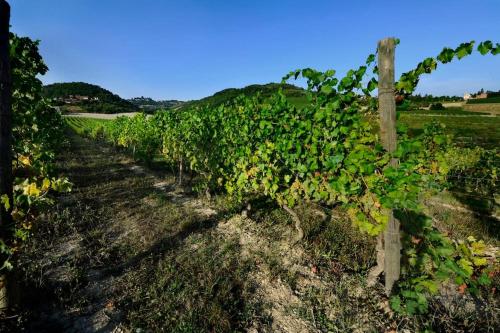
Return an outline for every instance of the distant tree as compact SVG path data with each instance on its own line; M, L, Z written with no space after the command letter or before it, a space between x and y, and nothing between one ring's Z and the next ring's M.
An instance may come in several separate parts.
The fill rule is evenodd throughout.
M438 103L440 102L431 104L429 109L432 110L445 110L445 108L442 103Z

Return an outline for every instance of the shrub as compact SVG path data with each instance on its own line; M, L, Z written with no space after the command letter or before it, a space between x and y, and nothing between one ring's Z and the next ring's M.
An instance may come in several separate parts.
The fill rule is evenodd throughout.
M445 110L445 107L441 104L443 103L432 103L430 106L430 110Z

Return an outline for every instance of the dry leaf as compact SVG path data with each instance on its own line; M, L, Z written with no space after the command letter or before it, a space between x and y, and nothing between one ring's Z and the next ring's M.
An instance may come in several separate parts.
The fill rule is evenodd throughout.
M467 285L465 283L463 284L458 287L458 291L460 294L464 294L466 289L467 289Z

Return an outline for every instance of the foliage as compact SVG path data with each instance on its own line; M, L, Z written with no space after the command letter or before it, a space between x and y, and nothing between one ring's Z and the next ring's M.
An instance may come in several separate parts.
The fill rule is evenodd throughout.
M376 105L370 94L377 86L375 57L372 53L364 65L350 71L342 78L336 78L334 70L321 72L308 68L291 72L283 80L303 78L307 84L306 96L308 103L301 109L291 104L281 89L270 97L259 94L252 96L241 96L217 106L199 104L190 109L160 112L149 118L142 115L131 118L120 118L106 125L104 131L106 137L116 144L137 149L147 155L160 148L166 160L200 174L206 189L213 190L224 188L234 199L243 200L251 194L258 193L269 197L283 206L292 207L305 200L329 207L339 206L346 210L354 225L371 236L378 235L385 227L387 220L387 210L394 210L401 216L411 217L403 226L405 233L404 249L406 264L398 295L391 303L396 310L411 313L426 311L426 296L436 291L438 284L452 278L474 290L476 274L483 276L483 265L474 266L479 254L473 251L469 253L433 227L431 221L423 215L420 200L423 195L445 188L448 174L459 167L473 168L476 161L468 161L453 166L450 149L452 141L439 124L431 124L418 136L410 138L404 125L398 128L398 147L392 155L385 151L366 116ZM413 70L403 74L396 84L396 95L406 96L414 91L421 75L436 70L438 62L446 63L455 58L460 59L472 52L473 41L452 49L446 48L435 58L427 58ZM477 49L481 53L498 54L498 43L495 49L490 42L482 42ZM397 167L391 162L392 158L399 161Z
M398 285L400 292L392 297L390 301L392 308L398 312L411 314L426 313L428 309L427 296L437 294L442 283L450 281L458 285L458 291L463 294L465 290L477 295L482 290L486 293L490 292L487 287L491 284L491 277L499 270L498 261L485 256L485 244L471 236L465 241L454 241L434 228L431 219L423 215L409 212L404 213L400 212L398 218L408 223L403 223L404 234L403 239L403 253L405 262L402 273L402 278Z
M129 147L133 150L133 154L140 159L148 160L149 158L154 156L161 146L160 136L158 134L158 128L155 124L155 118L150 118L143 114L138 114L133 117L120 117L113 122L108 122L107 132L111 141L118 146Z
M463 101L463 98L458 96L435 96L427 94L426 95L414 94L410 96L408 96L408 100L412 102L419 103L425 103L429 104L435 102L458 102Z
M429 108L431 110L445 110L445 108L442 103L438 103L440 102L436 103L432 103Z
M38 43L26 37L20 37L11 33L10 38L10 55L12 71L12 100L13 122L13 164L14 184L13 203L5 194L1 198L1 204L12 213L13 224L5 226L3 233L5 237L0 243L2 269L12 269L12 263L8 260L19 248L20 243L27 239L33 222L42 209L51 203L49 192L61 192L70 190L70 185L67 179L54 177L53 164L56 152L62 140L64 125L61 115L48 104L47 100L42 97L42 83L36 76L46 74L47 69L38 51Z
M397 93L401 95L409 95L413 93L419 81L421 75L425 74L429 74L436 70L438 63L447 64L455 59L459 60L473 53L475 41L470 41L472 42L463 43L454 49L445 47L436 58L429 57L420 62L415 69L402 74L400 80L397 82L396 87ZM489 53L493 55L498 55L500 52L500 44L496 42L495 47L491 41L484 41L477 45L477 50L481 55L485 55Z
M433 103L452 102L463 102L463 98L458 96L439 96L427 95L413 94L406 97L404 101L408 104L406 108L402 108L401 106L398 106L398 110L416 109L428 107Z

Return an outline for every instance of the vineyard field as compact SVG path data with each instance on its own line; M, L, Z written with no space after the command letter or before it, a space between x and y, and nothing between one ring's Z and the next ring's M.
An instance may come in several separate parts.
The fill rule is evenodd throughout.
M152 170L146 165L135 162L131 156L105 143L68 132L70 144L62 155L58 167L74 182L74 189L46 218L55 222L42 224L22 259L26 266L26 276L36 281L39 269L45 271L42 293L62 283L67 287L49 301L64 304L68 314L50 323L63 331L83 326L95 329L109 325L118 325L122 311L133 325L152 329L190 327L203 331L211 327L224 331L234 330L250 320L262 331L273 331L280 328L296 333L339 327L348 330L354 327L376 331L392 323L392 319L378 307L384 300L375 294L365 292L364 278L368 267L374 264L374 244L372 239L352 228L342 210L331 211L327 220L321 218L316 207L301 206L297 211L302 220L305 235L303 244L297 249L290 241L296 236L290 217L279 207L266 200L253 201L254 212L247 218L241 216L241 206L232 202L226 195L219 194L210 200L192 193L188 187L180 189L169 169ZM499 245L497 233L484 228L485 218L470 212L470 208L449 195L437 198L430 208L434 217L440 220L444 229L483 238L491 245ZM415 332L423 322L402 319L401 327ZM77 124L90 132L93 125L104 122L83 119ZM192 305L173 319L168 314L187 303ZM43 315L47 309L33 298L34 311ZM91 304L87 314L79 314L78 307L82 304ZM435 320L442 325L449 319L443 312ZM442 202L465 210L457 211L441 206ZM30 260L34 255L41 263L40 267L33 266ZM258 314L273 312L273 321ZM455 230L457 218L461 221L461 230ZM104 311L99 306L100 302L107 304ZM96 253L91 260L85 253ZM342 301L334 295L343 295ZM335 317L328 315L334 309ZM334 215L336 223L330 223Z
M487 148L493 148L497 147L500 140L500 116L489 116L490 114L486 112L480 113L468 111L457 110L435 111L424 110L418 111L399 112L401 122L409 127L410 131L414 133L419 133L425 125L437 120L446 126L445 132L454 135L456 140L469 146L474 146L478 145ZM66 118L66 122L78 133L86 132L91 133L93 129L105 124L108 120L104 120L91 118L80 117L78 118ZM378 125L377 119L372 119L371 122L376 129Z
M0 332L136 332L213 333L440 332L491 332L500 326L500 145L500 121L495 104L465 104L459 95L421 95L419 83L446 64L500 55L500 44L489 40L463 42L452 48L445 46L406 70L408 51L398 53L400 40L392 36L379 40L375 49L348 71L342 61L335 70L305 67L285 73L277 83L247 85L265 78L252 77L250 58L240 57L242 73L249 78L221 91L221 84L231 64L218 57L218 75L202 72L204 55L216 54L207 42L197 67L189 65L194 59L179 43L168 52L156 52L146 37L123 55L137 55L127 60L133 62L145 55L139 45L149 45L148 61L138 66L120 66L121 74L111 76L108 67L129 62L95 60L93 64L71 66L74 70L106 65L97 72L110 74L100 81L115 87L127 100L97 85L80 82L42 84L63 74L41 79L48 69L39 51L39 42L10 32L10 4L0 0L0 198ZM196 84L209 84L202 99L164 98L163 81L144 85L144 78L162 71L152 60L172 57L183 53L185 63L172 62L162 80L193 78L190 86L168 81L169 89L184 89L186 94L195 94ZM224 55L242 51L228 43ZM114 50L117 46L110 43L93 51ZM271 61L271 48L261 55Z

